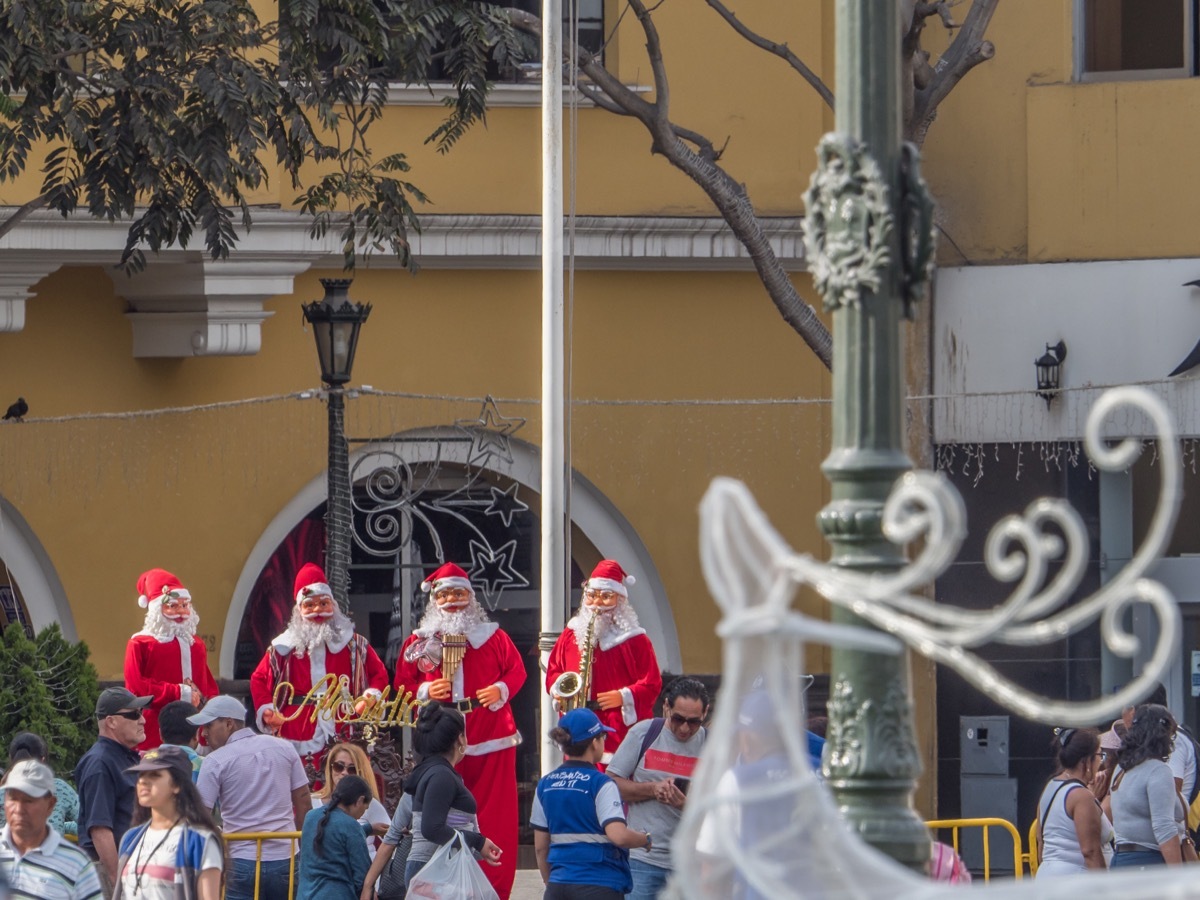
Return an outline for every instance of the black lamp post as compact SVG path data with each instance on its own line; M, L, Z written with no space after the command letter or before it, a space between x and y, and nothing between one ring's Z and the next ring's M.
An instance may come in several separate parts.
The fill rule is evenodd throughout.
M1054 345L1046 344L1046 351L1035 363L1037 378L1037 389L1036 393L1046 401L1048 407L1060 388L1060 367L1067 354L1067 348L1064 341L1060 340Z
M306 321L312 325L320 363L322 380L328 387L328 441L326 539L325 571L336 600L343 611L349 612L349 569L353 520L348 450L344 429L344 405L343 386L350 381L360 327L370 315L371 305L353 303L348 296L350 279L320 279L325 291L324 299L302 306Z

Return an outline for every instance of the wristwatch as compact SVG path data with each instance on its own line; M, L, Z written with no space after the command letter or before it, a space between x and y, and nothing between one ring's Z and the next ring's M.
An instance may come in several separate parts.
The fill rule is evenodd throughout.
M652 850L652 840L650 832L646 832L645 837L646 841L644 849L648 851Z

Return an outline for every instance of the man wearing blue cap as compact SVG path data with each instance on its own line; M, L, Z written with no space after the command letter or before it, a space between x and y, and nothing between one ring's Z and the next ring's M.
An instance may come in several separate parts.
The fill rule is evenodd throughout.
M612 779L596 767L605 752L605 740L615 730L603 724L592 710L581 708L566 713L549 735L562 749L565 762L538 781L530 821L534 831L535 856L547 889L543 900L620 900L632 889L628 850L634 848L651 849L651 834L628 829L619 791Z

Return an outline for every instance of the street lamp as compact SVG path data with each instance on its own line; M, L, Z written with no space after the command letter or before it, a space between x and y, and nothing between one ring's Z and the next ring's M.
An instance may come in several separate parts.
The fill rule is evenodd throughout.
M349 576L350 550L353 522L348 447L344 430L344 403L343 386L350 381L360 328L370 314L371 305L353 303L348 296L351 279L320 279L325 291L324 299L301 306L305 319L312 326L321 368L321 378L328 388L328 439L326 541L325 571L336 600L343 611L349 612Z
M1060 388L1060 367L1067 354L1067 349L1064 341L1060 340L1054 345L1046 344L1046 352L1035 363L1037 375L1037 389L1036 393L1046 401L1048 407Z

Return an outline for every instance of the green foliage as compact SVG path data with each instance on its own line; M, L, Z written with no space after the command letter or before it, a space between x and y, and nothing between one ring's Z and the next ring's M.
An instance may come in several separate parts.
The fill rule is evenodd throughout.
M32 731L42 736L49 744L51 765L57 774L68 778L78 759L96 739L94 712L99 690L97 675L89 660L89 651L85 643L72 644L65 640L58 625L51 625L31 640L19 625L6 628L0 644L0 754L6 754L8 744L19 731Z
M395 178L397 154L389 150L378 162L366 137L381 114L390 81L425 84L435 63L456 89L445 120L431 137L444 151L485 114L488 63L508 63L529 46L513 33L500 7L474 0L280 0L278 22L260 22L247 0L0 0L0 181L13 181L31 165L41 165L43 204L67 216L79 209L108 220L133 219L120 263L130 272L144 267L144 252L175 244L186 247L198 230L212 258L226 257L237 239L235 217L248 229L253 216L245 194L264 185L275 162L302 192L301 207L324 220L314 231L341 226L350 268L358 254L384 248L407 258L406 230L416 225L411 203L425 199L408 182ZM332 162L339 174L309 188L301 183L300 168L309 161Z

